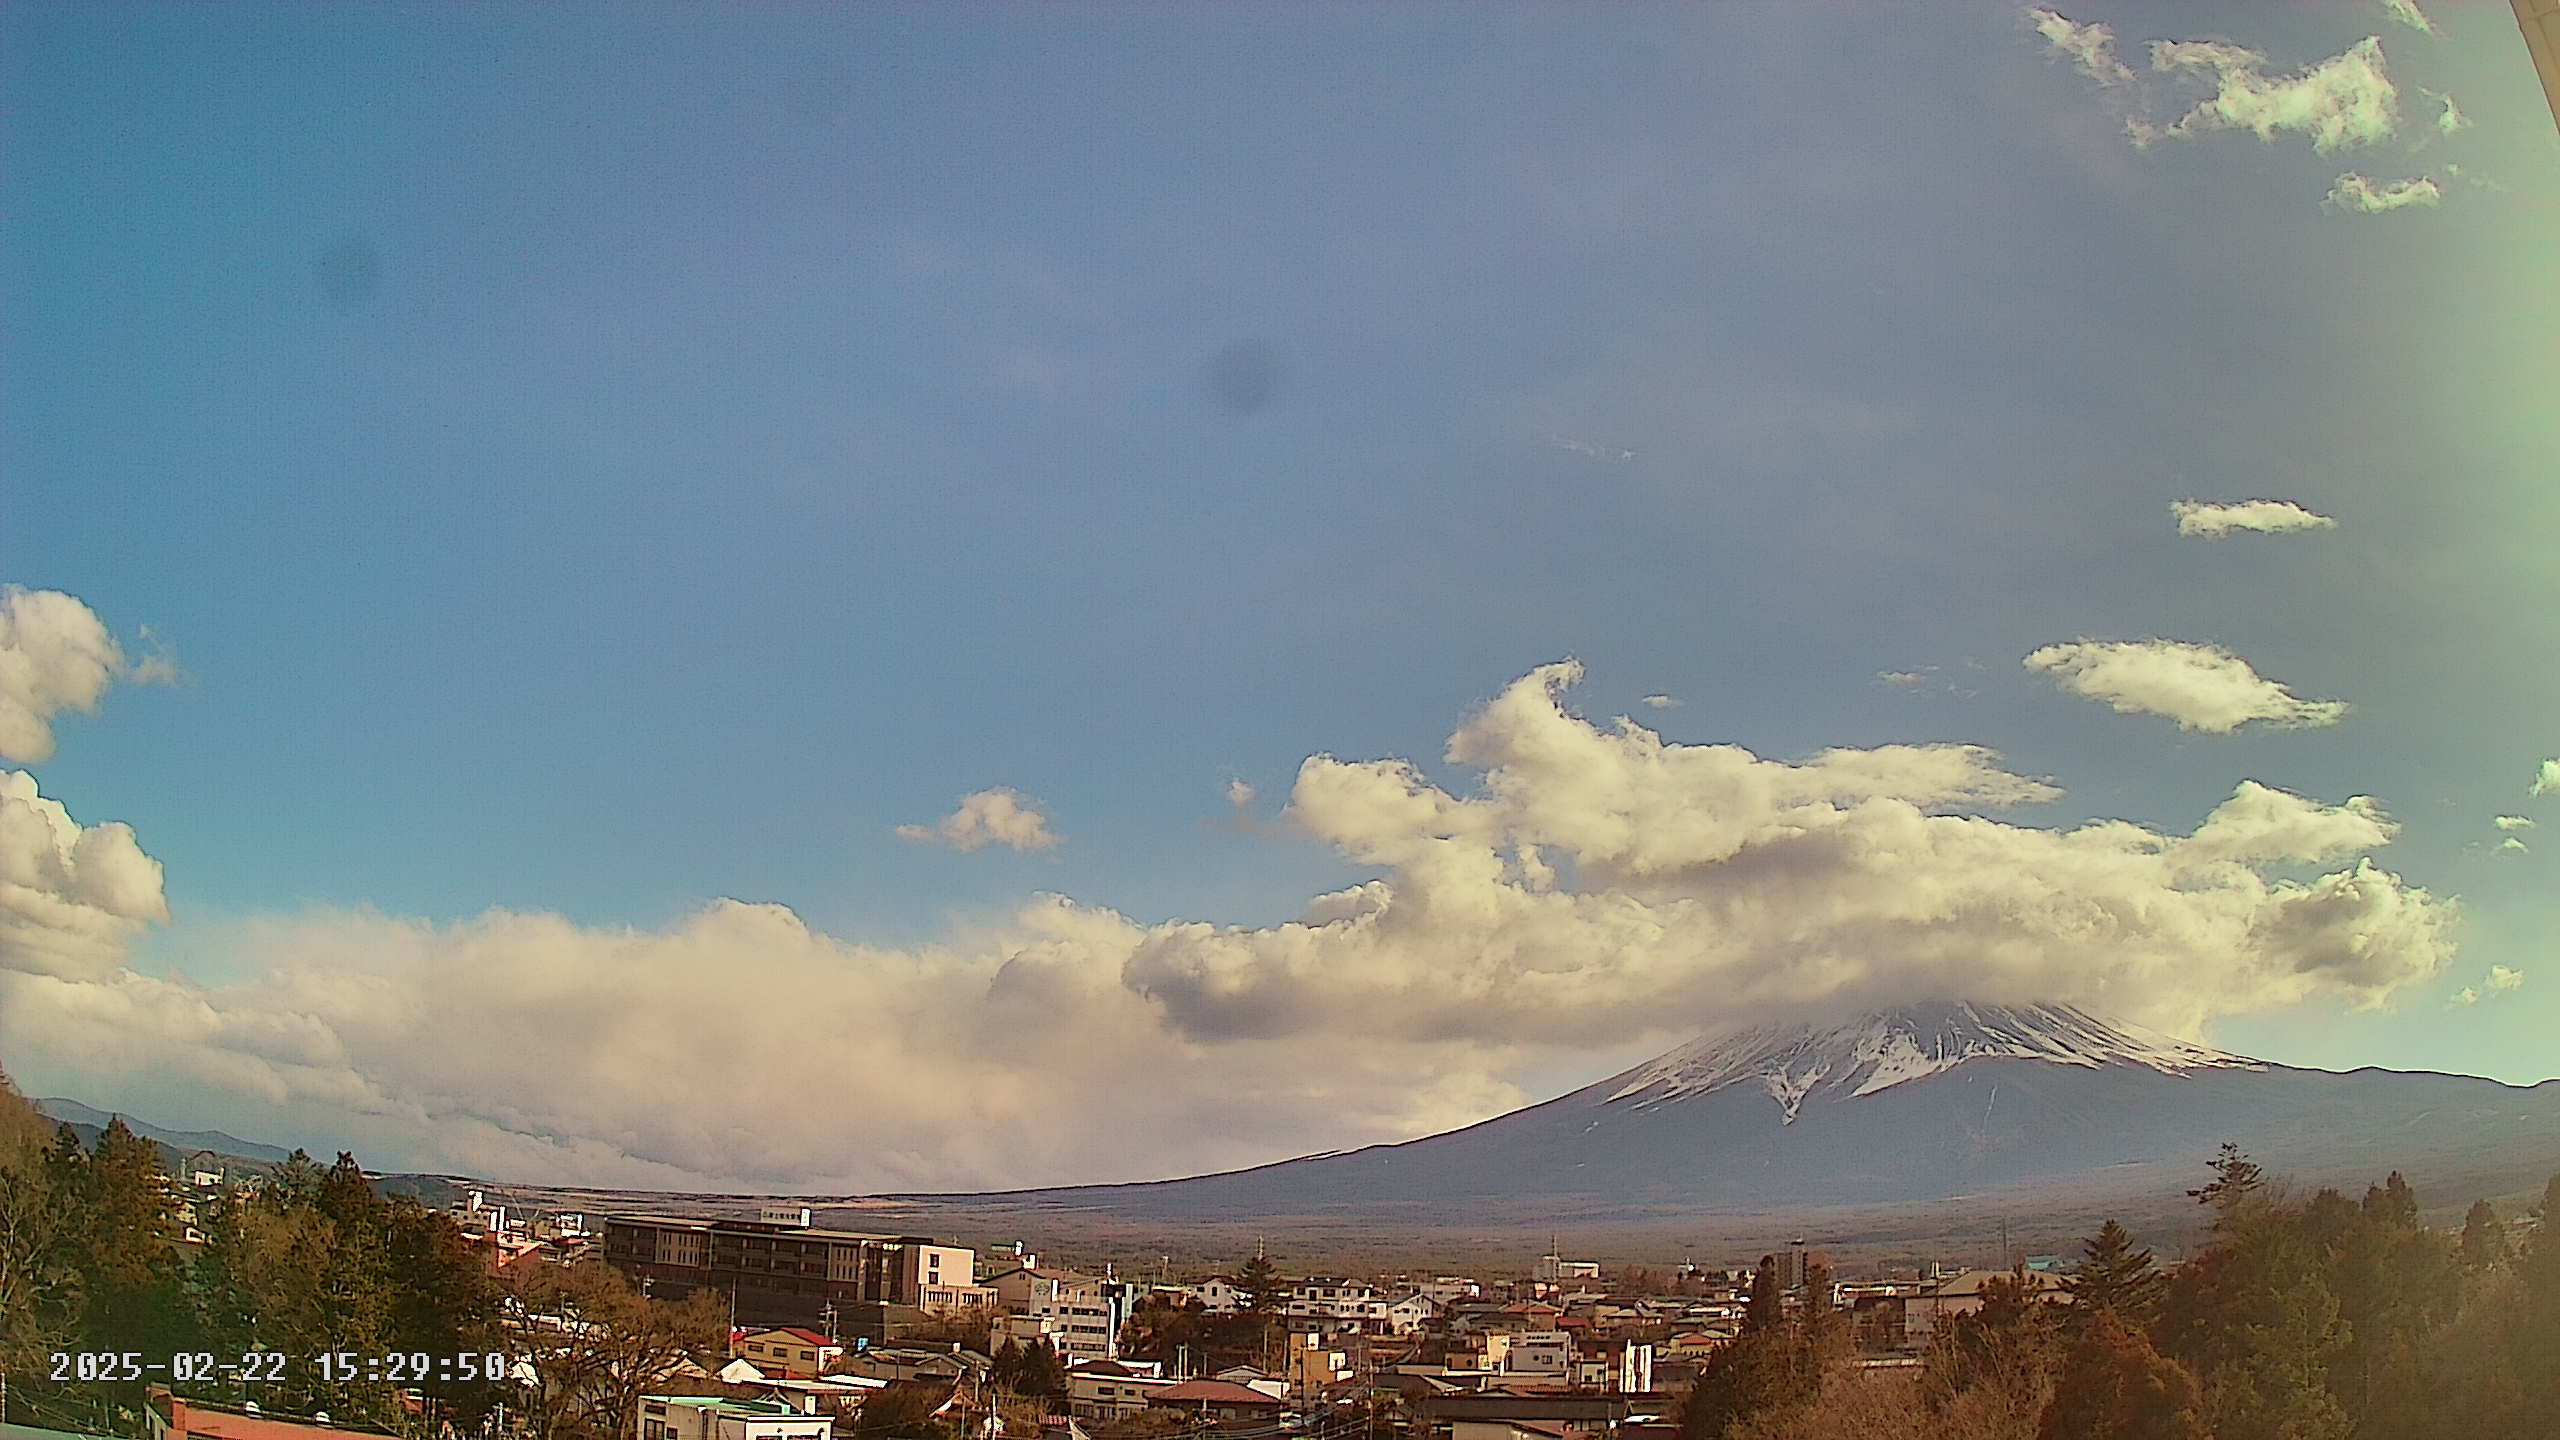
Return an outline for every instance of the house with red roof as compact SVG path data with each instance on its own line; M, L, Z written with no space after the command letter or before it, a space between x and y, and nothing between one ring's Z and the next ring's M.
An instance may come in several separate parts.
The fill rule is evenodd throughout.
M731 1355L749 1362L767 1377L793 1379L814 1379L830 1372L846 1353L844 1345L820 1332L806 1327L790 1326L733 1334Z

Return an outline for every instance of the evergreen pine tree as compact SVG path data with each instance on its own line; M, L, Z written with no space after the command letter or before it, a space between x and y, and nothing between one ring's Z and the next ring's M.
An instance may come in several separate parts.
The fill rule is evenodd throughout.
M1234 1282L1246 1310L1256 1315L1268 1315L1278 1308L1280 1286L1275 1266L1264 1254L1257 1252L1239 1271Z
M2068 1281L2077 1316L2090 1316L2102 1310L2111 1311L2136 1328L2146 1327L2157 1313L2167 1282L2155 1268L2152 1251L2136 1248L2131 1232L2112 1217L2104 1222L2099 1231L2083 1240L2084 1259Z
M2416 1229L2419 1225L2419 1209L2414 1193L2400 1172L2395 1170L2389 1173L2382 1185L2369 1187L2362 1204L2364 1214L2380 1223L2398 1229Z
M2203 1418L2203 1397L2195 1377L2176 1361L2160 1355L2138 1328L2114 1305L2102 1305L2087 1317L2079 1339L2067 1353L2039 1429L2039 1440L2210 1440Z
M1743 1422L1777 1408L1803 1393L1804 1368L1798 1335L1792 1334L1784 1313L1783 1289L1775 1256L1763 1256L1754 1278L1737 1336L1711 1354L1692 1387L1681 1414L1681 1440L1720 1440Z
M1782 1325L1784 1316L1783 1286L1776 1258L1772 1255L1764 1255L1759 1262L1747 1297L1745 1313L1740 1328L1743 1333L1773 1333Z
M2481 1271L2505 1266L2513 1258L2505 1226L2488 1199L2475 1200L2467 1213L2457 1251L2461 1263L2468 1270Z
M179 1266L174 1206L155 1145L135 1135L117 1116L104 1128L87 1160L81 1199L85 1249L83 1268L88 1290L83 1332L100 1349L172 1349L181 1337L174 1324L179 1308Z
M1851 1359L1854 1343L1848 1318L1834 1303L1834 1274L1826 1260L1809 1260L1799 1314L1799 1341L1817 1387L1833 1369Z
M1067 1389L1066 1368L1063 1359L1047 1339L1042 1338L1023 1348L1020 1374L1015 1387L1020 1394L1053 1398L1065 1394Z
M2187 1191L2188 1196L2226 1216L2236 1213L2253 1197L2262 1192L2265 1182L2264 1172L2233 1142L2223 1142L2211 1167L2215 1178L2202 1187Z

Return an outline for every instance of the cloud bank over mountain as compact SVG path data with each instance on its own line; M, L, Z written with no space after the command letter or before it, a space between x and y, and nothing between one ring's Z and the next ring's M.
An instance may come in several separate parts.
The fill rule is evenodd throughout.
M2063 1001L2189 1033L2214 1016L2321 997L2369 1006L2437 973L2450 957L2450 905L2372 863L2396 826L2371 798L2325 802L2245 781L2185 835L2110 820L2046 829L1991 816L2062 795L1977 746L1883 745L1778 761L1732 745L1678 745L1627 719L1595 724L1564 704L1580 668L1543 666L1508 686L1454 731L1443 758L1475 781L1452 790L1407 761L1312 757L1301 765L1286 812L1301 832L1377 874L1276 925L1152 924L1059 896L1039 896L922 947L879 947L816 932L785 906L721 901L661 930L579 925L557 915L496 911L454 925L345 911L261 918L235 936L248 978L213 984L118 964L118 945L163 916L157 870L121 826L79 826L25 783L6 791L11 885L87 947L9 932L0 1037L66 1086L219 1095L240 1127L332 1134L380 1164L592 1183L911 1189L1150 1177L1423 1133L1478 1119L1531 1099L1509 1077L1601 1046L1689 1034L1707 1023L1962 995L2000 1002Z

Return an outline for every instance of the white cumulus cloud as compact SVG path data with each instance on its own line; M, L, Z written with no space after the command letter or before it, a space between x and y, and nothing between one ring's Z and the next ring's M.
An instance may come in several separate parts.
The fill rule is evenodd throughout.
M0 970L87 980L112 972L122 961L132 937L148 925L167 922L162 866L142 852L130 827L116 822L81 826L59 802L41 795L34 777L21 772L0 770Z
M1225 791L1227 801L1233 808L1242 809L1251 805L1257 794L1255 787L1240 778L1231 778L1228 782Z
M2280 534L2334 528L2338 521L2290 501L2255 499L2232 502L2209 502L2189 499L2171 502L2170 509L2182 537L2222 538L2237 532Z
M993 844L1019 851L1048 850L1060 844L1062 839L1048 828L1048 820L1035 803L1010 788L998 787L966 795L952 814L929 826L912 824L896 826L895 834L912 842L938 845L965 852Z
M2487 991L2496 992L2511 991L2520 988L2526 979L2521 971L2502 965L2492 965L2484 981Z
M2560 758L2543 760L2527 792L2528 796L2537 797L2549 794L2560 793Z
M2324 206L2334 211L2367 214L2380 214L2413 208L2432 208L2441 204L2442 189L2432 178L2424 177L2395 182L2376 182L2354 171L2340 174L2324 201Z
M2023 658L2027 668L2052 674L2065 690L2106 703L2118 713L2163 715L2183 729L2224 735L2253 722L2276 728L2315 728L2337 723L2351 708L2343 701L2298 699L2283 685L2260 676L2245 660L2220 646L2160 639L2112 642L2085 640L2043 647Z
M1641 698L1641 703L1654 710L1666 710L1678 708L1684 703L1680 700L1667 694L1650 694Z
M241 1128L340 1138L376 1164L586 1183L889 1190L1138 1179L1410 1136L1479 1119L1530 1099L1512 1077L1634 1042L1673 1042L1717 1023L1964 994L1995 1002L2063 1001L2189 1034L2213 1016L2326 997L2371 1006L2438 973L2450 956L2450 904L2376 866L2395 827L2371 799L2330 803L2246 782L2184 833L2107 820L2051 829L1994 817L2061 793L1977 746L1889 745L1773 760L1732 745L1676 745L1630 720L1595 725L1564 706L1579 667L1559 663L1513 682L1454 731L1443 757L1474 783L1445 789L1401 759L1306 759L1289 794L1293 825L1371 875L1275 925L1145 922L1044 895L923 946L879 947L814 931L788 908L723 900L665 929L578 925L557 915L497 912L450 925L363 913L270 917L233 937L235 982L210 984L91 961L0 969L0 1045L19 1072L123 1108L218 1112ZM46 882L62 893L113 897L110 914L156 914L157 887L63 873Z
M2511 835L2501 841L2496 848L2499 853L2518 854L2530 854L2530 848L2524 841Z
M2519 815L2502 815L2494 816L2492 824L2501 831L2508 832L2528 830L2535 828L2536 822L2531 818Z
M35 765L49 759L56 748L51 719L63 712L92 713L112 682L153 683L174 679L174 667L162 653L132 663L109 629L84 602L63 592L0 586L0 759Z
M2138 127L2137 138L2180 137L2226 130L2247 130L2270 142L2286 131L2306 135L2320 154L2392 139L2399 124L2398 94L2389 76L2378 37L2367 37L2346 51L2290 76L2270 76L2267 55L2238 45L2205 41L2157 41L2152 44L2153 69L2168 75L2200 77L2210 82L2214 91L2166 128Z

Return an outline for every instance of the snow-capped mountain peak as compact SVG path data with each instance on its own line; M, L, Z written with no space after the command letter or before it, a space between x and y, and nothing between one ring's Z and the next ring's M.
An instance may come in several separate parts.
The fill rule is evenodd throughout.
M1809 1098L1853 1099L1954 1068L1971 1060L1994 1058L2032 1059L2086 1068L2129 1064L2172 1075L2210 1068L2265 1069L2265 1063L2059 1005L2002 1006L1955 1002L1874 1013L1840 1024L1797 1023L1756 1026L1711 1034L1620 1076L1607 1101L1631 1101L1640 1110L1745 1084L1765 1089L1791 1124Z

